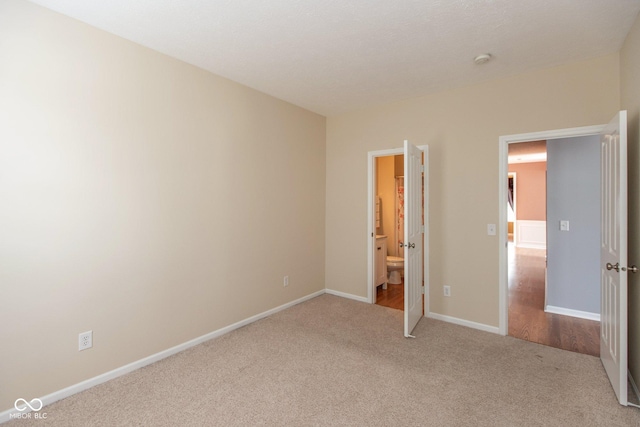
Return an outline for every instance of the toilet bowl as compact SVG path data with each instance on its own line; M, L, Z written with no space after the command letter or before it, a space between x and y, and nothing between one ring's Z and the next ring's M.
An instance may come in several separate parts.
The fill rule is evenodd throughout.
M401 274L404 270L404 259L401 257L391 256L387 256L387 271L389 272L389 276L388 283L393 284L402 284L401 278Z

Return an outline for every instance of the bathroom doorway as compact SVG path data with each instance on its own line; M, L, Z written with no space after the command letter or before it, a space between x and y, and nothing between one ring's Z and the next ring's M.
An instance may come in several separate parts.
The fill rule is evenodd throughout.
M386 267L388 249L384 235L376 235L382 219L380 215L381 209L377 195L377 158L404 154L404 213L403 260L404 278L402 282L404 290L404 336L409 337L420 319L429 313L429 305L425 295L429 295L429 151L428 145L416 146L405 140L402 148L368 152L368 230L367 234L368 260L368 272L367 301L375 304L378 285L385 286L384 274ZM382 237L379 245L378 236Z
M395 309L404 310L404 275L403 250L400 246L404 241L404 154L375 157L376 167L375 187L376 201L376 248L375 265L376 275L375 304Z

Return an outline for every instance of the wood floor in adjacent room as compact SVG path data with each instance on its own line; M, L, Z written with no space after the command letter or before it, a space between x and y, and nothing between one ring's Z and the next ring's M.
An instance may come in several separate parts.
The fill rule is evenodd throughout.
M600 356L600 322L544 312L545 290L545 278L546 250L517 248L510 242L509 247L509 336L562 349L595 356Z
M388 283L386 291L382 286L377 286L376 304L383 306L400 310L404 310L404 287L403 282L399 284L392 284Z

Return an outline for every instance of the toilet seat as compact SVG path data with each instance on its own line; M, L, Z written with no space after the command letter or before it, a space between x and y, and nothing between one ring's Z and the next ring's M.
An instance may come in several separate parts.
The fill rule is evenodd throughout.
M404 258L400 257L392 256L387 256L387 267L402 267L404 263Z

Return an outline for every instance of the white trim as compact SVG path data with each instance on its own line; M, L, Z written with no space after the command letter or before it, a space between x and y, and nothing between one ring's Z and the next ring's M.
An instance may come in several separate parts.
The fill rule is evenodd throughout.
M364 297L351 294L334 290L329 289L325 289L325 293L348 299L349 299L361 302L368 303L370 302L367 297Z
M125 365L121 367L49 394L39 398L42 402L44 407L64 398L65 398L126 374L202 343L221 336L247 325L303 302L321 295L325 293L324 289L274 308L235 323L152 355ZM0 424L10 420L10 415L19 412L14 408L0 412Z
M401 146L400 148L381 150L368 152L368 212L367 252L368 256L367 265L368 276L367 283L367 302L371 303L375 303L376 296L373 290L373 284L375 280L375 254L373 249L375 245L376 232L375 221L375 210L376 196L375 192L376 164L375 158L379 157L392 156L404 154L404 150Z
M426 315L426 317L446 322L479 330L496 334L500 334L500 331L498 327L483 324L454 317L431 312Z
M375 255L374 250L376 234L375 219L375 210L376 198L375 189L376 165L375 158L380 157L400 155L404 155L404 147L373 151L368 152L368 182L367 187L368 203L367 222L368 226L367 237L367 297L366 302L375 303L375 294L373 291L373 284L375 280ZM423 236L424 260L424 272L423 277L426 295L428 296L429 286L428 265L429 267L429 252L428 248L429 240L429 231L427 226ZM425 189L427 189L423 202L424 217L425 225L428 225L428 170L425 174ZM421 145L416 147L424 152L424 163L428 165L428 145ZM425 307L425 312L429 313L428 301L427 297Z
M423 273L423 290L424 312L427 316L430 312L429 306L430 300L430 276L429 278L430 266L429 262L430 256L430 181L429 177L430 171L430 165L429 146L427 145L417 147L423 150L424 164L425 171L423 175L423 183L424 187L423 200L423 248L424 252Z
M515 239L514 243L516 247L521 248L542 249L546 249L547 245L546 246L547 226L546 221L532 220L516 220L514 228L514 233Z
M600 314L598 313L587 312L578 310L571 309L560 307L555 306L547 305L544 310L546 312L568 316L590 320L600 321Z
M508 144L512 143L541 140L545 140L593 135L599 134L605 128L605 124L604 125L590 126L511 135L499 136L499 143L498 203L499 221L498 223L499 251L499 333L503 335L508 335L508 272L507 249L508 240L507 227L507 206L506 190L508 175Z

